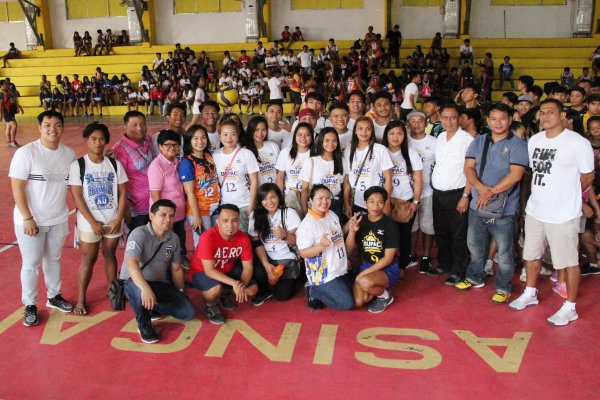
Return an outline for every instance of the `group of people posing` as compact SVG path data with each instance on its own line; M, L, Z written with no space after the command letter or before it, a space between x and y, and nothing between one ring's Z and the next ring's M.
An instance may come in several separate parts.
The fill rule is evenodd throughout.
M507 304L511 296L519 215L525 215L524 259L527 285L523 294L508 305L516 311L538 303L536 284L547 242L554 266L566 284L567 300L547 322L563 326L576 319L575 303L579 281L578 242L583 203L593 197L594 157L589 140L565 128L565 113L559 100L550 99L540 102L539 123L543 130L526 141L510 132L513 110L502 102L486 107L488 133L474 137L459 127L460 108L451 101L438 105L441 133L430 136L427 115L416 108L406 115L406 122L391 119L392 101L389 92L376 92L370 99L377 116L365 116L365 96L359 91L349 93L348 103L332 103L326 120L321 114L323 100L318 93L310 93L290 132L280 126L283 109L279 101L269 102L265 116L253 116L245 128L237 114L219 115L220 105L208 100L201 105L199 122L184 129L187 107L178 103L168 107L166 128L148 136L145 115L135 110L124 115L125 133L109 150L110 133L105 125L94 122L82 131L88 153L77 159L73 150L60 143L64 117L54 110L39 114L40 139L18 149L12 160L9 174L15 198L15 231L23 261L21 275L26 326L37 325L37 273L43 263L49 307L83 315L89 312L85 294L101 247L108 282L117 277L116 246L126 224L129 234L119 277L125 281L125 294L136 316L142 341L150 343L159 340L150 321L167 314L185 320L195 317L195 308L186 295L186 281L203 293L205 315L215 325L226 322L221 309L233 310L238 302L249 300L257 307L272 297L282 301L293 297L299 278L306 275L305 291L308 307L346 310L367 305L370 312L382 312L395 300L390 289L402 278L404 269L414 263L419 238L423 239L419 272L429 276L448 275L443 283L461 290L485 286L486 264L491 242L498 253L493 302ZM74 306L61 296L60 253L68 231L67 186L78 209L76 232L82 252L78 299ZM530 171L531 182L525 214L519 205L521 183ZM186 236L191 231L195 250L191 259L187 259ZM434 237L438 246L437 261L433 266L431 250Z

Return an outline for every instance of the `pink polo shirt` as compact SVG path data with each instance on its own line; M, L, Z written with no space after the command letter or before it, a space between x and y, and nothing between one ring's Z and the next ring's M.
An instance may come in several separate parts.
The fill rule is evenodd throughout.
M185 198L183 185L179 178L178 167L179 161L176 157L174 161L170 161L160 153L155 160L150 165L148 169L148 181L150 190L161 190L161 198L170 200L174 202L177 208L175 213L174 222L185 219ZM151 197L149 202L152 203Z
M124 136L116 142L112 148L115 153L115 157L123 166L129 180L127 184L127 190L128 204L134 216L141 214L148 214L150 206L148 200L150 196L148 181L147 171L151 163L156 156L152 146L151 138L147 136L143 144L139 144Z

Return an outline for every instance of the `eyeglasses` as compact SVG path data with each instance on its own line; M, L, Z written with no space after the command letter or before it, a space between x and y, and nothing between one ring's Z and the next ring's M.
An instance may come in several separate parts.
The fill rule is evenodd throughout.
M169 149L179 148L180 146L180 144L162 144L161 146L165 147Z

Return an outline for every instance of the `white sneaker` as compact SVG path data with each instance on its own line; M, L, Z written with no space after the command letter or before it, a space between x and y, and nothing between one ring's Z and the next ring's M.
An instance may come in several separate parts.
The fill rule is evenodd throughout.
M556 313L547 319L548 323L555 326L563 326L568 325L572 321L578 320L578 315L574 309L568 309L563 305Z
M484 273L487 275L492 275L494 274L493 265L494 261L490 260L487 260L485 265L484 268Z
M537 296L537 294L533 296L529 295L530 294L523 293L520 297L513 301L509 304L509 308L513 309L514 310L522 310L529 306L536 305L540 304L539 303Z
M542 266L540 273L540 275L548 276L552 275L553 270Z
M526 282L526 269L524 268L522 268L520 276L519 278L521 280L519 281Z

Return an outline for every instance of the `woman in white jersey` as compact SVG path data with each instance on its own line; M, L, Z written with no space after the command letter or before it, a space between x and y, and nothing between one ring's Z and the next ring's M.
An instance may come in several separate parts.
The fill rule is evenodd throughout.
M124 169L120 162L104 156L104 150L110 139L109 130L105 125L94 122L90 124L84 129L83 134L89 153L71 163L69 175L69 185L77 211L77 234L79 238L82 255L82 260L78 277L78 300L73 310L76 315L87 315L86 292L93 274L93 267L97 260L101 242L107 283L116 278L117 269L116 248L122 233L122 223L127 205L126 184L128 180Z
M373 120L368 117L359 117L355 123L350 147L345 150L344 155L350 167L348 174L349 185L344 194L344 213L348 218L352 217L353 212L366 212L366 206L363 193L372 186L382 186L388 193L388 198L391 197L392 187L391 172L393 165L387 150L383 145L376 143L375 130ZM388 200L384 209L386 215L390 214L390 204Z
M309 123L301 122L297 126L293 136L293 141L291 147L282 149L278 157L276 165L277 173L277 185L281 191L285 194L285 203L287 207L293 208L300 217L304 217L301 204L301 198L302 182L298 179L304 163L309 158L314 138L314 132L312 127Z
M283 194L275 183L265 183L259 187L257 207L250 217L249 232L259 262L255 262L254 277L258 283L259 289L258 293L252 300L253 305L258 306L268 299L274 296L277 300L284 301L290 299L294 292L296 280L300 275L301 270L298 261L298 257L292 246L296 246L296 237L295 232L301 221L299 217L294 210L285 206ZM282 271L277 267L282 266Z
M311 309L320 309L326 306L339 310L350 310L354 305L354 300L349 286L347 270L348 259L344 241L344 237L338 217L329 210L332 203L332 194L326 185L315 184L310 191L310 209L298 228L296 235L296 241L299 251L299 255L304 258L307 281L305 288L308 304Z
M248 225L248 216L254 210L256 203L256 196L258 188L258 175L259 169L257 161L253 153L249 150L239 146L239 125L234 121L230 120L226 120L221 123L219 128L220 138L223 147L214 151L213 156L217 170L221 187L221 204L227 203L234 204L240 208L240 229L247 233Z
M255 116L250 119L246 128L245 141L246 148L252 152L258 161L259 169L258 181L260 185L264 183L275 183L277 174L275 166L279 152L279 147L274 143L266 140L268 129L267 120L262 116Z
M303 211L306 215L308 208L309 193L311 188L314 184L323 184L331 191L333 198L330 209L341 219L343 218L343 193L344 187L348 185L348 165L342 154L337 133L335 129L331 127L327 127L322 129L316 139L313 149L313 156L303 164L302 170L299 178L302 182L301 203Z
M383 146L389 149L389 153L393 163L392 176L392 203L405 202L410 202L410 207L411 217L409 221L404 223L398 223L400 240L399 243L399 265L401 269L405 269L409 262L410 251L411 247L411 232L421 195L422 187L422 159L415 150L409 149L406 129L403 122L398 119L389 123L384 130Z

